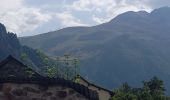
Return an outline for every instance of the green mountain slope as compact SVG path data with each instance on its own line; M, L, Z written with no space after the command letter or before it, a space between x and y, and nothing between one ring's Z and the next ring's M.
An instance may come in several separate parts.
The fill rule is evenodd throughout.
M70 53L79 56L81 59L81 73L86 77L95 82L108 88L113 88L119 86L123 82L128 82L132 85L138 85L141 80L145 80L150 78L154 76L157 76L164 80L168 91L170 91L170 86L167 85L170 84L170 45L170 8L165 7L163 8L157 9L150 13L142 11L138 12L127 12L118 16L109 22L97 26L89 27L75 27L65 28L60 30L38 35L34 36L20 38L21 43L34 48L43 50L45 52L49 55L54 56L62 55L65 53Z

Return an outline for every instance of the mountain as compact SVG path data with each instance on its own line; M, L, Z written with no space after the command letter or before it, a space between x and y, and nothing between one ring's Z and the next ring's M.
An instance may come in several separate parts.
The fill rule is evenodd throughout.
M4 60L7 56L11 55L21 61L25 64L39 72L42 73L43 68L45 64L44 62L44 58L40 57L43 55L44 57L48 57L46 56L42 53L41 53L37 50L35 50L26 46L22 46L19 41L16 34L9 32L7 32L6 27L2 24L0 24L0 61Z
M108 22L103 24L91 27L73 27L65 28L60 30L34 36L25 37L21 37L20 40L21 43L30 47L43 50L47 54L51 56L55 56L62 55L65 53L70 53L78 56L81 60L81 74L90 80L111 89L118 86L124 82L128 82L132 85L138 86L141 80L146 80L154 76L157 76L164 80L168 93L170 93L170 76L170 21L170 7L164 7L162 8L156 9L150 13L144 11L134 12L130 11L119 15L115 18Z

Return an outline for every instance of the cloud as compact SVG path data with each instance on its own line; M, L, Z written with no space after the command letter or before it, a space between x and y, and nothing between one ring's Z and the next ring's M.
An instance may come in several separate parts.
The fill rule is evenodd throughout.
M70 8L74 9L72 10L83 11L91 11L98 8L105 6L107 6L115 4L114 0L76 0L78 1L74 1L71 5Z
M92 20L98 24L101 24L110 20L111 19L107 19L100 17L98 17L94 15L92 16Z
M87 26L87 24L84 24L80 21L82 20L78 20L80 19L74 17L71 13L67 12L63 12L61 13L57 13L56 16L61 22L62 26L68 27L73 26Z
M39 10L31 8L27 9L29 8L23 8L17 11L12 11L4 12L2 16L0 16L0 18L1 22L5 24L7 26L8 30L19 34L26 31L31 31L35 29L41 25L43 23L48 21L48 20L52 17L46 14L42 14Z
M3 12L10 10L19 8L22 4L23 2L23 0L1 0L0 7L0 11ZM10 2L10 3L9 4L9 2Z
M143 3L147 4L153 9L162 7L166 6L170 6L170 0L142 0L143 2Z
M46 31L53 30L57 30L55 29L60 27L81 26L85 26L89 25L91 26L107 22L112 19L118 15L127 11L136 11L145 10L150 12L152 10L159 7L166 6L170 6L170 1L168 0L60 0L62 1L54 0L5 0L1 0L0 7L0 22L6 25L8 30L17 33L21 36L23 34L29 35L31 31L31 33L39 33L44 32L45 29ZM56 26L52 28L51 26ZM43 25L43 29L41 29L42 27Z
M143 0L78 0L74 2L73 2L71 6L70 7L73 11L77 11L81 12L85 11L91 13L93 13L91 17L92 17L92 19L95 23L100 24L106 22L110 20L118 15L127 11L138 11L143 10L150 11L151 9L147 4L145 1L146 0L141 1Z
M149 12L151 10L150 7L149 7L145 5L140 6L140 5L135 4L131 4L121 3L123 4L117 4L116 6L112 6L106 8L108 9L106 10L107 14L108 17L112 17L113 18L122 13L129 11L137 11L144 10Z
M51 19L51 15L44 13L39 9L37 8L31 8L24 5L24 1L22 0L1 0L0 7L0 22L6 25L8 31L14 32L20 35L23 31L24 32L28 31L27 32L31 31L35 29L44 23L50 20Z

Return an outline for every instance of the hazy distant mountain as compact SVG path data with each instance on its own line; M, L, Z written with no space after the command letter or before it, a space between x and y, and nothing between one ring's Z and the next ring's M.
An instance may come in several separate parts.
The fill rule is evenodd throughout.
M19 40L17 38L16 34L8 32L7 31L4 25L2 24L0 24L0 61L4 60L7 56L11 55L19 60L21 60L25 64L33 68L38 71L40 71L40 69L43 69L44 65L43 60L45 59L40 56L42 56L39 52L39 51L32 49L26 46L22 46L19 42Z
M67 52L72 54L77 55L82 58L81 65L81 70L83 75L87 77L91 80L108 88L118 87L122 82L128 82L133 85L137 85L143 80L148 79L153 76L158 76L165 81L168 90L170 91L170 44L170 7L163 7L155 10L150 13L144 11L136 12L127 12L120 15L115 18L109 22L97 26L89 27L75 27L65 28L60 30L38 35L34 36L20 38L21 43L34 48L43 50L43 51L52 56L62 55Z

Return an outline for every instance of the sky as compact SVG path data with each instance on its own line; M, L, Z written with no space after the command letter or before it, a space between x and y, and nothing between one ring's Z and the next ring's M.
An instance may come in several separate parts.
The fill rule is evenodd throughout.
M4 24L7 28L8 31L16 33L19 36L29 36L44 33L51 31L54 31L63 28L67 27L80 26L92 26L107 22L115 17L120 14L129 11L137 11L144 10L148 12L152 11L153 9L162 7L166 6L170 6L170 0L0 0L0 23Z

